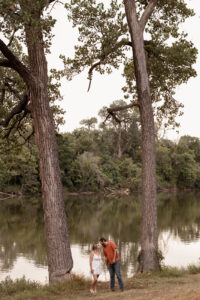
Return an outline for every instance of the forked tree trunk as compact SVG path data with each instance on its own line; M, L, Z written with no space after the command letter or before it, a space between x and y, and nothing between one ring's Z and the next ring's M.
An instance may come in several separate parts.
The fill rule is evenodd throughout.
M40 164L40 174L42 185L42 191L44 214L47 250L49 277L50 283L55 283L62 280L64 276L72 270L73 264L68 233L61 180L56 139L53 118L49 104L48 87L47 64L44 52L42 34L39 26L35 28L26 28L26 41L28 49L30 69L34 79L29 86L31 109L33 119L37 148L38 148Z
M143 33L143 26L139 22L137 18L136 9L134 0L124 0L125 9L132 42L134 66L139 103L140 114L142 133L142 229L141 246L140 267L140 271L158 270L160 268L158 256L158 243L157 220L157 207L156 174L155 151L155 140L154 121L149 82L144 46Z

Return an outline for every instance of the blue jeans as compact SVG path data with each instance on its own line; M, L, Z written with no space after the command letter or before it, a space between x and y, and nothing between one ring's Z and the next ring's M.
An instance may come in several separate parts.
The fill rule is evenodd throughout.
M114 290L115 288L115 274L116 274L120 288L122 291L124 288L124 286L120 271L120 261L115 262L117 263L112 264L108 264L108 268L110 275L110 286L111 290Z

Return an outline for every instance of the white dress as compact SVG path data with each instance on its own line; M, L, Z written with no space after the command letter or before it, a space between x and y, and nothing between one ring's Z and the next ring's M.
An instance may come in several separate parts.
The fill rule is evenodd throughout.
M94 273L92 274L96 275L100 275L102 271L102 260L101 255L94 254L93 257L92 264L92 268L94 271Z

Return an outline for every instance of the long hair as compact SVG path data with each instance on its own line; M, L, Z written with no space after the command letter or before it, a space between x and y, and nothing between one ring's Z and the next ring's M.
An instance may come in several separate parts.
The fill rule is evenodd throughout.
M94 251L97 250L97 244L93 244L92 247L93 252Z

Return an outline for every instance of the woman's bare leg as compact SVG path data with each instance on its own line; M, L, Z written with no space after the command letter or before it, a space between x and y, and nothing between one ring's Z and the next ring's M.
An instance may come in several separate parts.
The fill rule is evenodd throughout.
M96 285L99 275L93 275L92 289L94 291L96 291Z

